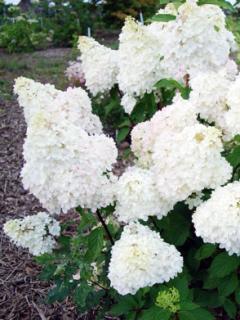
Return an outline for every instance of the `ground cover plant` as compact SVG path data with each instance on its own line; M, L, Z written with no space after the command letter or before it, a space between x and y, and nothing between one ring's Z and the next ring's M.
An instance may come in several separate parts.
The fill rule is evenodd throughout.
M23 110L27 126L27 133L23 149L24 164L21 174L24 187L37 197L44 209L31 216L7 221L3 230L15 244L28 249L42 267L41 279L56 283L48 295L48 302L62 301L70 296L81 313L92 310L96 319L115 316L124 319L181 319L237 319L240 299L239 269L240 265L239 202L240 129L239 125L240 81L237 65L232 57L237 48L234 36L226 27L226 18L221 6L230 11L235 9L227 2L210 4L188 1L181 4L171 3L157 13L148 24L143 25L132 18L127 19L120 35L118 50L109 49L90 37L80 37L78 44L81 53L79 61L69 67L65 74L79 87L70 87L63 92L50 84L44 84L25 77L16 78L14 91ZM115 171L122 140L127 142L127 165L121 173ZM75 208L80 218L58 222L58 215Z

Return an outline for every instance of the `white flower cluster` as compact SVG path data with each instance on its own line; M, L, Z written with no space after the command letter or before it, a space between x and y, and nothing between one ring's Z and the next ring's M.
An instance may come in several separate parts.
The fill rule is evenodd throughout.
M195 109L188 101L181 98L182 97L177 96L173 104L155 113L151 120L139 124L134 127L131 134L132 138L132 143L131 148L138 160L137 162L140 167L149 168L153 163L152 157L154 145L158 136L161 135L161 136L165 135L168 137L171 133L176 132L180 132L187 126L193 125L197 123L197 117Z
M91 109L91 103L85 91L81 88L69 89L65 92L59 91L55 98L48 101L48 95L43 99L45 104L39 103L37 95L28 123L27 135L24 146L24 156L25 162L22 172L22 176L24 187L32 192L41 202L44 207L53 213L58 213L62 210L65 212L71 208L79 206L95 210L100 207L104 207L113 201L114 190L113 185L114 178L111 172L112 168L112 164L116 161L117 155L117 150L114 141L102 134L102 126L98 117L92 114ZM25 87L19 86L18 94L23 98L25 91ZM21 99L27 103L23 107L29 110L28 101L34 102L32 97L31 99ZM41 99L45 93L41 92ZM32 96L29 92L27 96Z
M81 61L70 61L69 64L68 68L66 69L65 74L71 84L83 86L85 83L85 77Z
M122 103L126 112L131 113L134 106L134 97L143 95L146 92L151 92L155 83L159 80L164 77L161 64L162 55L159 44L149 28L137 22L132 18L127 18L127 19L120 35L119 56L119 73L117 78L120 90L124 93Z
M60 235L60 226L59 222L54 219L44 212L39 212L38 214L31 216L27 216L22 219L16 219L7 221L4 225L3 229L7 236L18 246L29 249L29 252L36 256L46 253L51 253L56 244L55 236L56 237Z
M168 22L153 22L148 25L143 25L132 18L127 18L119 38L119 51L111 50L101 45L91 38L85 37L80 37L79 44L87 86L93 95L107 91L117 82L123 94L121 103L127 113L131 113L137 101L137 97L141 97L147 92L152 92L156 82L164 78L172 78L184 82L187 75L192 78L203 72L214 72L230 64L230 52L235 50L236 46L233 34L226 29L226 25L224 12L217 6L208 4L200 5L194 0L188 0L178 8L171 4L167 5L165 9L161 9L157 14L171 14L177 18Z
M198 122L196 110L192 103L177 96L173 104L157 112L150 121L138 124L132 131L132 150L136 157L136 166L131 168L122 175L119 180L116 187L116 211L115 213L120 221L127 222L133 221L138 219L147 220L149 216L155 216L161 218L171 211L177 202L187 200L192 208L193 202L188 198L195 194L199 194L204 188L213 189L224 184L231 178L232 168L228 162L222 157L223 145L221 138L221 132L216 127L206 126ZM199 203L199 199L194 203Z
M192 104L196 107L196 111L200 114L200 117L210 123L214 123L219 128L225 127L225 114L228 109L227 102L227 95L231 81L225 75L220 72L206 72L202 73L195 77L190 81L190 85L192 89L190 96L190 100Z
M234 182L222 187L217 188L212 194L211 198L207 201L201 204L193 215L193 221L197 236L202 237L203 241L215 244L219 244L221 249L222 248L226 249L231 256L234 253L240 256L240 231L239 227L240 223L240 182Z
M18 102L20 106L24 108L24 114L26 122L28 123L33 114L38 110L42 110L46 108L44 107L49 104L55 99L57 95L60 91L56 89L53 85L49 84L45 85L30 79L24 77L20 77L15 80L14 93L18 95Z
M138 289L153 285L157 283L167 282L182 271L183 264L183 260L180 254L175 247L164 242L161 238L158 233L153 231L147 227L137 223L132 223L125 227L120 239L115 244L112 249L112 255L110 263L108 276L111 282L111 284L121 295L130 294L135 294Z
M36 114L40 114L42 112L51 113L55 122L60 121L66 125L67 121L79 126L90 134L98 133L97 134L102 133L102 125L98 117L92 113L91 101L85 91L80 88L69 88L65 91L56 90L54 86L49 84L44 85L38 82L22 77L16 79L14 88L14 92L18 95L18 102L23 108L26 121L28 125L34 116L36 120Z
M221 133L216 127L207 127L201 124L197 124L185 128L179 133L173 133L167 136L163 135L158 137L154 146L153 161L154 163L152 168L155 177L158 190L162 197L176 202L184 200L193 193L199 192L205 188L213 189L225 183L231 178L232 168L228 162L220 155L223 150L223 146L220 137Z
M210 72L202 73L192 79L190 82L192 89L190 96L189 103L195 106L197 114L199 112L200 117L210 123L214 123L216 127L222 131L223 139L227 141L232 139L236 135L240 133L240 113L239 109L240 101L240 74L236 75L236 71L234 65L233 67L234 72L229 73L227 69L223 69L218 72Z
M86 85L89 90L94 96L99 93L103 93L110 90L114 85L117 81L118 65L118 52L102 45L93 39L85 36L81 36L78 43L78 47L81 52L82 67L85 77L86 81Z
M148 216L156 216L160 219L165 215L173 208L173 203L172 205L163 199L161 199L157 190L152 171L136 167L130 167L120 178L116 185L116 206L115 213L119 220L124 222L128 222L140 219L146 221L148 218Z
M204 5L198 5L196 1L190 0L180 6L175 14L176 19L167 23L160 23L157 32L155 26L155 34L160 37L161 44L164 32L164 45L162 49L164 58L162 62L167 72L172 78L181 80L187 73L191 77L196 75L200 72L218 70L228 63L230 51L236 48L233 34L226 29L225 22L225 16L223 12L218 6L206 4Z

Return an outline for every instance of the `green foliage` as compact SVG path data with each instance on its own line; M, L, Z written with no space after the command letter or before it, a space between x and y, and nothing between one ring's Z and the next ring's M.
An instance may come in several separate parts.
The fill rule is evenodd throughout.
M0 27L0 47L4 48L10 53L17 52L21 52L32 51L36 49L46 48L51 41L51 35L46 31L40 31L38 23L34 22L23 17L22 18L11 23L7 23Z
M158 319L165 320L169 320L171 318L171 314L170 312L166 310L162 310L158 307L156 306L154 306L149 309L143 312L140 317L140 320L160 320Z
M223 9L230 10L228 11L234 12L235 10L233 6L230 2L223 0L198 0L198 4L200 5L209 4L216 5L222 8Z
M169 14L158 14L154 16L150 19L148 20L150 21L165 22L171 21L176 19L176 16Z
M222 252L215 257L212 262L209 269L209 273L210 277L215 278L213 277L222 278L228 275L239 267L240 263L240 259L235 255L230 256L226 253L228 252Z

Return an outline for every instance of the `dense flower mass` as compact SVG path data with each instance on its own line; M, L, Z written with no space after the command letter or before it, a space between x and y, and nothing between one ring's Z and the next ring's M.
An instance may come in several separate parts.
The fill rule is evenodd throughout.
M195 109L188 101L181 98L178 95L172 105L166 107L162 110L155 113L151 120L139 124L135 126L131 133L132 137L132 143L131 148L137 158L139 165L145 168L149 168L153 163L152 156L154 147L156 140L159 136L168 136L174 133L180 132L187 126L193 125L197 123L197 115Z
M46 112L52 115L53 121L64 123L61 125L66 125L66 122L74 123L75 125L79 126L90 134L98 133L97 134L102 133L102 125L98 117L92 113L92 108L91 101L85 91L80 88L69 88L65 91L56 90L54 86L47 84L45 85L26 78L21 77L16 79L14 90L18 97L19 104L23 107L24 111L25 119L29 126L30 121L37 113Z
M199 113L201 118L209 122L209 123L213 123L220 128L225 127L225 115L228 109L227 100L227 95L231 81L225 75L220 72L207 72L199 74L190 81L192 91L190 95L190 100L192 104L196 107L196 111Z
M169 212L173 208L173 204L169 203L163 199L161 199L157 190L154 179L153 174L150 170L143 169L136 167L131 167L122 175L116 185L116 200L117 200L115 213L120 221L127 222L133 221L138 219L147 220L149 216L153 215L161 218Z
M144 93L153 91L155 83L159 80L165 78L172 78L183 82L187 74L192 78L203 72L214 72L231 65L231 61L229 57L230 52L236 48L233 34L226 29L225 22L225 16L222 10L217 6L208 4L199 6L195 1L187 1L177 9L171 4L160 10L159 14L171 14L176 16L176 19L168 22L154 22L148 25L143 25L130 18L127 19L120 35L119 56L118 60L119 68L119 73L117 77L120 90L124 93L122 104L127 113L131 113L136 97L141 97Z
M193 193L199 192L205 188L215 188L227 182L231 177L232 169L228 162L220 155L223 150L223 145L220 138L221 132L214 127L207 127L201 124L198 124L184 128L181 133L173 133L170 135L164 135L158 137L154 147L153 160L153 170L155 177L158 190L161 196L167 199L176 200L174 202L183 201Z
M111 282L111 284L121 295L131 294L135 294L138 289L160 283L166 282L175 277L182 270L183 264L183 260L180 254L175 247L163 241L157 232L150 230L149 228L138 223L132 223L124 228L120 240L118 240L112 248L112 254L110 263L108 276Z
M98 135L90 136L82 129L72 125L64 126L64 123L56 124L52 124L52 120L48 114L38 113L32 121L32 125L28 129L27 134L27 138L24 145L24 154L25 164L22 171L22 175L24 187L33 193L49 211L59 213L61 209L65 212L70 209L79 206L85 208L89 208L95 211L99 207L104 207L113 201L113 197L112 174L107 172L112 170L112 164L116 161L117 151L113 140L103 135Z
M86 81L86 85L89 90L94 96L99 93L103 93L111 89L117 81L116 79L118 71L118 52L104 46L100 44L92 38L81 36L79 39L78 47L81 52L82 69L84 73Z
M4 231L16 245L25 248L29 249L29 252L37 256L46 253L51 253L56 244L55 236L56 237L60 235L60 226L59 222L54 219L44 212L39 212L38 214L31 216L27 216L22 219L18 219L10 220L4 224Z
M239 228L240 222L240 182L234 182L222 187L217 188L212 194L211 198L207 201L201 204L193 215L193 221L197 236L202 237L203 241L208 243L219 244L220 248L226 249L230 255L234 254L240 255L240 232Z
M59 91L54 99L43 99L44 91L41 95L40 104L38 102L38 95L35 100L29 99L33 105L33 110L28 120L27 136L24 145L24 156L25 162L22 172L23 183L25 188L30 190L41 202L43 206L51 212L58 213L62 210L65 212L69 209L80 205L81 206L95 210L99 207L105 206L113 201L113 177L111 173L112 165L116 160L117 154L117 150L112 139L102 134L102 126L98 117L92 114L91 109L91 103L85 91L81 88L69 89L65 92ZM27 110L29 109L28 100L24 100L25 104L21 103ZM23 95L21 90L25 91L25 86L18 90L20 98ZM44 105L42 105L42 100L44 100Z
M167 74L171 77L177 80L181 80L187 74L194 76L200 72L209 71L216 71L228 63L230 51L235 49L236 45L234 39L233 34L226 29L225 22L225 16L223 12L218 6L209 4L199 5L194 1L190 0L181 5L177 10L176 14L176 19L167 23L159 23L158 30L155 22L155 34L160 37L162 44L162 33L164 33L164 45L162 49L164 59L162 61Z
M128 18L126 21L121 34L120 34L119 57L119 67L118 82L120 90L124 93L123 105L126 112L131 113L133 106L133 97L142 95L146 92L151 92L155 83L164 76L161 69L161 60L162 56L160 47L154 36L147 27L137 22L132 18Z
M38 110L44 110L48 104L49 106L60 91L56 89L53 85L49 84L45 85L30 79L24 77L20 77L15 80L14 92L18 97L18 102L20 106L24 108L24 114L26 122L28 123L32 115Z

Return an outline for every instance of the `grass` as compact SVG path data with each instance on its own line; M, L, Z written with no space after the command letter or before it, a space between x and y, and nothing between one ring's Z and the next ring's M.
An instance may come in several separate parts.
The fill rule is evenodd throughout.
M15 54L9 55L5 54L1 54L0 61L0 95L1 99L8 101L12 101L14 99L13 90L14 79L20 76L26 77L45 83L50 83L54 84L57 88L62 90L66 88L68 83L66 78L64 74L69 61L75 58L71 50L69 49L52 49L45 51L41 51L28 54Z

